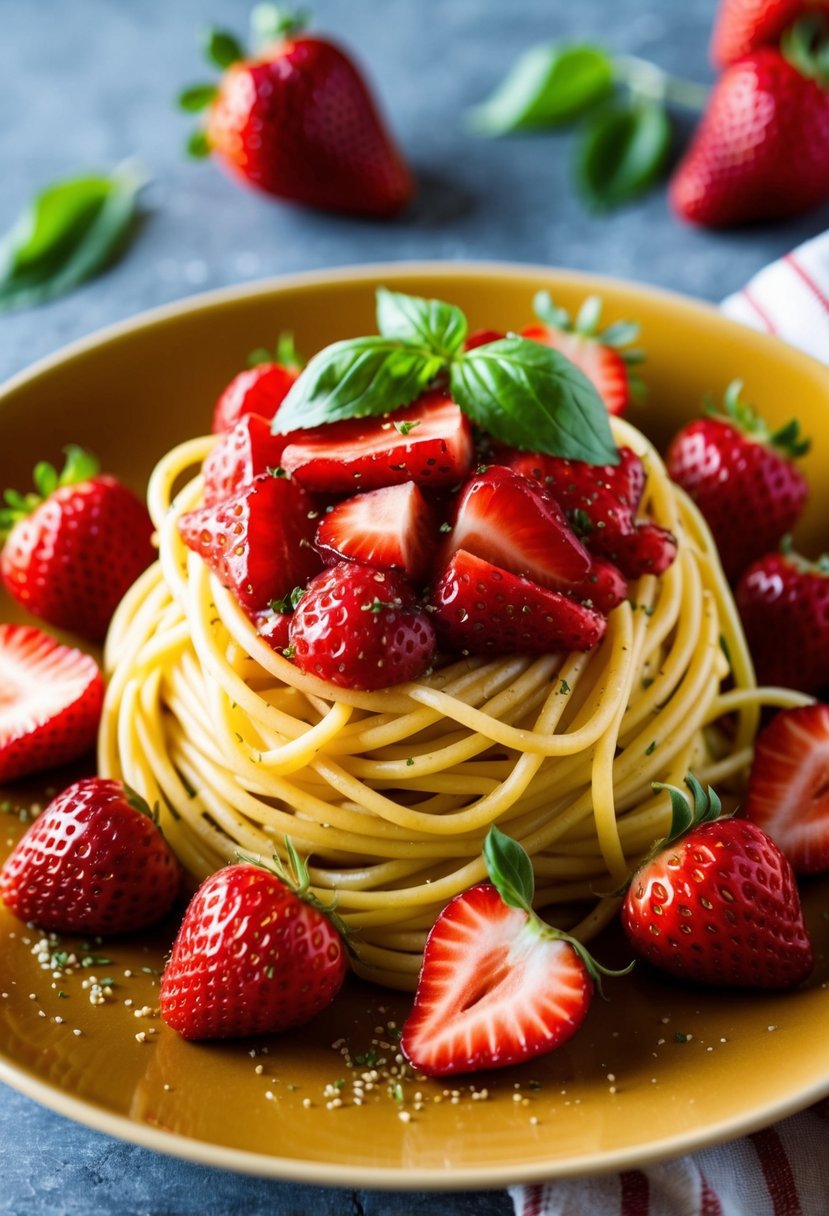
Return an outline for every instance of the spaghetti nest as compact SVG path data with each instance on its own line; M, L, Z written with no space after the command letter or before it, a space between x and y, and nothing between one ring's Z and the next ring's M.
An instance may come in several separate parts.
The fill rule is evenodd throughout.
M188 870L199 879L242 852L284 856L286 836L309 860L312 885L352 929L356 971L388 987L414 988L426 934L446 901L485 876L481 844L493 822L520 842L533 858L539 904L549 919L587 941L614 915L618 901L606 893L622 884L634 860L668 829L668 799L652 791L652 782L681 783L689 768L714 785L746 770L761 709L750 659L711 537L694 506L668 478L657 453L637 430L614 418L614 438L638 452L649 472L642 511L678 538L678 558L662 577L647 575L631 586L630 599L611 612L606 637L592 652L457 660L416 682L372 693L343 690L303 672L263 640L233 598L179 538L176 519L200 501L200 465L215 437L184 443L161 460L150 481L149 504L159 537L159 558L125 598L111 626L105 657L109 683L100 739L99 771L122 779L160 807L162 830ZM777 704L801 698L776 689Z

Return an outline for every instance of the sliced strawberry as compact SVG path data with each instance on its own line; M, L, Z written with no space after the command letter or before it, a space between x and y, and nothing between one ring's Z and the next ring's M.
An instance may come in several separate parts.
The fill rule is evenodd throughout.
M743 808L744 814L772 837L788 859L797 874L821 873L829 870L829 704L814 704L779 711L757 737L746 799Z
M321 562L313 546L317 513L310 499L296 483L267 473L257 477L249 486L227 499L182 515L178 527L184 543L200 556L250 614L264 610L270 601L289 595L295 586L301 586L320 569Z
M677 539L670 531L650 522L644 521L636 524L631 532L613 539L603 535L597 544L627 578L634 580L646 574L661 575L672 565L677 553Z
M591 564L589 555L568 524L560 505L533 481L503 466L495 465L476 475L465 485L460 493L454 526L446 541L444 561L461 549L545 587L568 591L587 577Z
M414 405L386 416L347 420L328 424L294 438L282 454L282 466L307 489L331 494L352 493L413 481L424 486L446 486L462 480L471 470L474 454L471 426L468 419L445 392L433 391L423 395Z
M38 629L30 626L0 624L0 782L11 781L74 760L94 748L103 701L104 681L92 656L62 645Z
M271 434L270 423L261 415L245 414L232 429L223 434L205 460L203 465L204 487L203 496L205 505L212 505L230 496L252 482L256 476L278 468L288 436Z
M324 517L317 531L316 544L321 553L337 560L343 558L376 568L400 571L415 582L425 574L430 562L437 533L436 521L432 509L418 486L412 481L397 486L386 487L350 498L339 503Z
M271 421L299 374L300 366L285 363L263 362L236 375L227 386L216 402L211 428L214 433L221 433L230 429L243 417L249 414L256 414Z
M644 491L645 471L641 460L630 448L622 447L619 451L619 464L599 466L545 454L515 452L505 455L510 467L525 476L538 480L559 503L589 549L608 538L628 534L634 528L634 516Z
M601 641L608 621L601 613L558 592L550 590L496 566L464 550L459 550L453 556L430 594L434 621L440 641L451 650L480 654L546 653L552 651L589 649Z

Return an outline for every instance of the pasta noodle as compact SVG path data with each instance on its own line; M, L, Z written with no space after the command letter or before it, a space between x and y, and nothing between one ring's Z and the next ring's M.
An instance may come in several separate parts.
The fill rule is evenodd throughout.
M208 437L183 444L163 458L150 480L149 504L159 538L159 559L126 596L112 624L104 656L109 682L100 740L100 772L122 778L160 808L162 828L187 869L201 878L235 856L284 854L286 835L309 860L313 888L322 900L331 902L353 932L356 971L389 987L414 988L426 934L443 904L485 875L481 844L493 822L521 842L533 858L539 902L549 919L587 940L606 924L618 906L614 895L636 858L668 827L667 798L652 793L652 781L680 784L689 769L715 784L740 776L748 766L762 703L801 704L804 697L786 690L756 690L752 665L709 532L692 503L669 481L658 454L633 426L613 418L614 438L640 454L648 473L643 510L679 538L678 558L662 577L646 576L631 587L631 599L611 612L606 637L592 652L457 660L416 682L370 693L340 689L302 671L262 639L234 599L179 538L176 519L201 501L200 465L215 439Z

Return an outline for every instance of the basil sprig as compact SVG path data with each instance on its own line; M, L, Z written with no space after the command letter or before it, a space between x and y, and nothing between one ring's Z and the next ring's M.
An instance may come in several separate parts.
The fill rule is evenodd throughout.
M287 395L274 420L274 433L285 433L355 417L380 416L412 403L430 384L444 382L458 405L469 418L496 439L515 447L595 464L617 464L618 456L605 406L592 383L572 362L553 348L514 335L468 350L463 349L468 327L463 311L450 304L380 289L377 293L378 335L342 340L327 347L312 358Z

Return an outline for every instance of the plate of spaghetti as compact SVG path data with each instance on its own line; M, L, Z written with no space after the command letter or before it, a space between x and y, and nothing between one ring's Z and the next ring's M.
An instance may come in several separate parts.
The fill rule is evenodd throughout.
M536 266L396 264L305 275L202 296L116 326L18 375L0 394L0 487L25 487L36 463L76 444L148 503L155 558L121 599L100 647L69 629L50 629L59 642L93 655L106 680L95 758L2 785L4 858L57 790L87 773L123 783L152 806L190 894L229 865L302 858L315 904L332 911L349 944L347 974L340 992L306 1023L278 1034L190 1035L164 1013L164 975L185 902L148 929L113 935L59 931L0 908L0 1079L71 1118L162 1152L269 1177L342 1185L429 1189L492 1186L637 1166L752 1131L829 1094L827 877L807 875L798 886L815 962L806 980L789 987L694 984L633 957L618 914L631 873L672 823L667 787L685 789L689 772L733 806L746 798L758 733L774 715L813 703L813 692L759 682L730 582L703 511L669 474L665 455L674 436L735 381L773 430L798 413L813 442L797 459L810 492L793 537L800 553L820 554L829 504L829 371L791 349L723 319L712 307L644 287ZM531 866L537 914L612 969L578 1031L554 1050L500 1067L421 1068L406 1027L436 922L488 878L485 842L493 828L518 843ZM280 553L285 583L259 594L259 567L234 575L231 532L216 540L215 519L250 490L238 484L238 430L210 426L251 351L287 334L310 362L291 379L257 440L266 454L256 482L300 539ZM596 415L596 382L572 367L580 335L559 351L543 337L568 313L594 323L600 296L610 345L629 346L636 321L644 392ZM403 554L380 573L358 623L369 641L355 654L310 608L331 603L333 571L351 580L381 515L384 541L403 535ZM587 518L600 492L573 497L576 465L628 476L623 545L606 519ZM365 666L384 613L400 646ZM4 590L2 621L43 625ZM553 377L560 412L524 404ZM538 517L561 548L535 551L528 521Z

